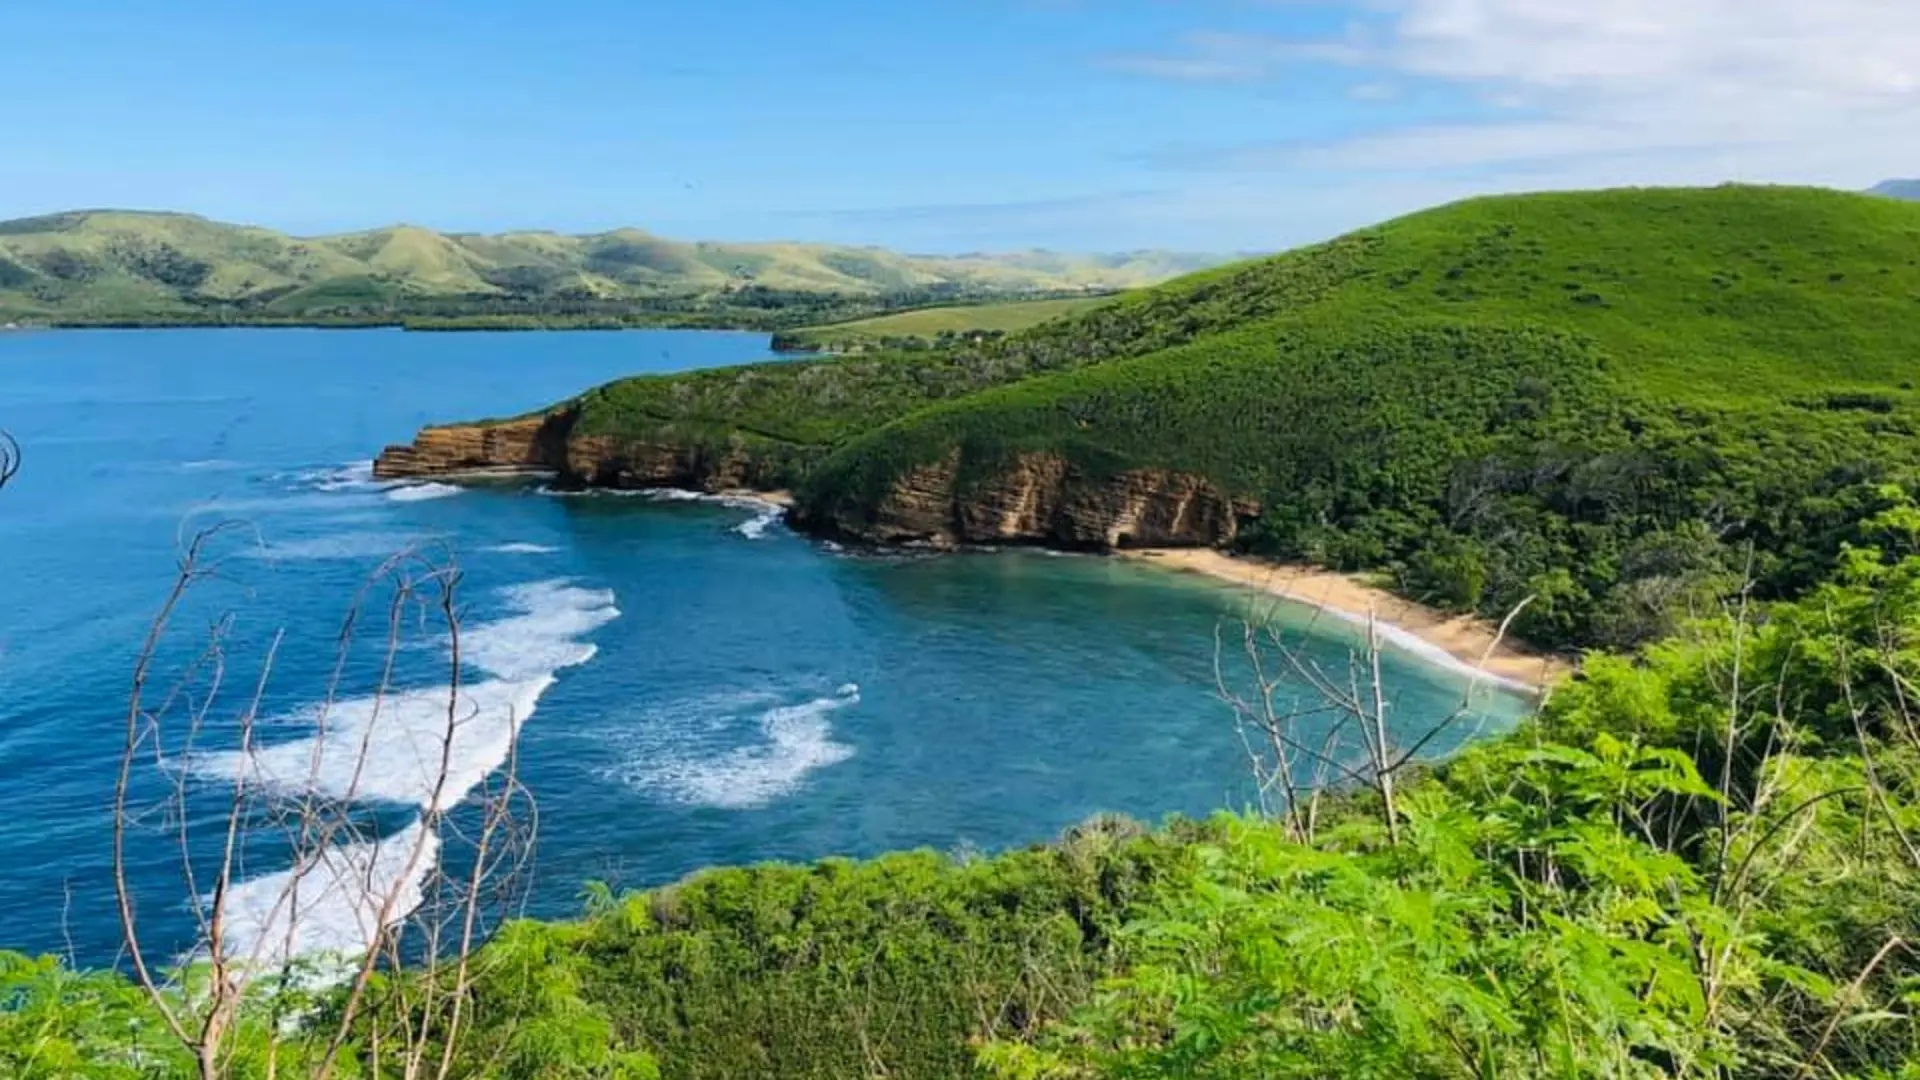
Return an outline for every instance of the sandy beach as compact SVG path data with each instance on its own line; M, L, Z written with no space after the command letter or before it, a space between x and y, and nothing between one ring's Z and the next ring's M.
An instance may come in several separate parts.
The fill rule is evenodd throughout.
M1385 637L1406 649L1464 671L1477 672L1513 688L1542 692L1573 671L1573 663L1566 657L1534 652L1499 638L1497 625L1476 616L1449 614L1412 602L1370 583L1358 575L1334 572L1314 567L1241 558L1210 549L1143 549L1120 552L1125 557L1173 569L1193 572L1313 606L1347 620L1362 623L1372 614Z
M743 489L722 489L713 493L721 497L750 499L759 501L790 510L795 504L794 496L790 491L778 489L768 490Z

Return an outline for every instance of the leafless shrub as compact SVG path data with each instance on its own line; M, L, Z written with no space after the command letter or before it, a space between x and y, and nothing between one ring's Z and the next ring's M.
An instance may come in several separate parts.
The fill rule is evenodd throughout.
M222 569L216 550L231 525L202 530L186 543L173 588L151 626L135 663L113 805L113 868L123 943L130 968L174 1036L194 1054L202 1080L226 1076L242 1020L266 1018L268 1073L274 1073L285 1035L300 1031L310 1076L328 1077L357 1030L395 1033L398 1045L369 1047L374 1075L447 1077L465 1014L470 967L491 915L515 899L532 839L532 803L517 779L515 754L468 793L472 766L456 759L481 710L462 688L459 570L450 562L414 550L394 556L370 576L341 623L324 697L311 711L302 742L272 744L265 702L283 638L274 635L236 710L229 686L235 620L219 617L175 680L156 690L155 676L190 592ZM444 692L397 689L396 662L413 634L447 644ZM140 919L144 889L169 908L185 897L195 925L186 954L150 941ZM413 824L384 830L368 803L394 801L393 783L381 789L371 778L398 768L420 809ZM349 695L350 654L376 628L380 648L370 692ZM162 888L134 869L135 856L166 845L178 879ZM406 964L406 977L378 979Z
M1294 839L1310 843L1317 831L1322 793L1335 786L1360 786L1376 792L1390 841L1398 843L1397 776L1419 762L1440 737L1474 718L1488 687L1483 665L1499 649L1514 619L1532 599L1517 605L1500 626L1457 704L1418 732L1396 733L1388 715L1392 704L1383 674L1384 633L1376 613L1368 611L1361 645L1348 651L1345 670L1330 670L1313 657L1277 618L1279 600L1250 604L1238 622L1235 644L1225 622L1216 627L1214 657L1215 692L1231 709L1254 776L1258 811L1280 822ZM1230 675L1228 659L1236 650L1246 666L1246 676Z

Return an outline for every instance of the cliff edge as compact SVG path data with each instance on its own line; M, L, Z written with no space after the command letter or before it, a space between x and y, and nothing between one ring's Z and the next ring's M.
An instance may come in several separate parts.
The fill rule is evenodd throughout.
M1162 469L1139 469L1102 477L1091 475L1053 454L1033 453L1018 456L981 478L961 484L958 454L899 476L872 501L804 482L791 522L804 531L866 543L944 547L983 544L1033 544L1077 550L1227 545L1260 506L1234 498L1201 476ZM488 474L549 474L566 487L628 489L673 487L708 492L781 489L794 481L793 466L742 435L721 443L623 438L580 431L578 409L565 407L541 414L504 421L427 427L409 444L389 446L376 459L372 472L379 479L442 478Z

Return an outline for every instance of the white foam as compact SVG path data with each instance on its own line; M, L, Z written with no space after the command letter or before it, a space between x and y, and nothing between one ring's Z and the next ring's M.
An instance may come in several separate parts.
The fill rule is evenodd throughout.
M180 463L177 467L180 471L229 471L245 467L243 463L225 459L204 459Z
M620 616L612 591L580 588L562 578L507 587L499 592L515 614L467 628L461 636L461 660L499 678L517 682L549 676L563 668L584 663L594 655L593 645L578 640Z
M1529 695L1537 695L1540 691L1538 686L1497 674L1459 657L1414 633L1394 625L1383 619L1369 619L1368 615L1315 604L1310 601L1296 599L1292 602L1338 618L1360 628L1363 639L1370 620L1382 643L1399 652L1410 655L1429 665L1466 677L1474 688L1494 686Z
M223 952L230 958L251 966L279 969L295 958L352 958L364 955L383 928L397 924L421 905L424 884L439 858L440 838L418 821L399 832L378 840L336 846L310 856L302 865L237 883L228 890L224 906L226 921Z
M756 540L763 538L770 527L780 522L784 514L784 509L776 505L769 504L749 520L735 527L734 531L747 539Z
M374 480L372 476L372 460L362 460L339 466L302 472L291 475L296 486L321 491L347 491L384 490L391 485Z
M410 484L394 487L386 491L386 498L391 501L407 503L433 500L460 495L465 489L452 485L434 482L417 484Z
M461 685L457 694L444 685L342 699L276 719L314 732L304 739L195 757L194 771L228 780L239 777L290 796L309 792L338 800L409 804L436 811L451 809L505 761L519 729L561 669L590 661L596 647L578 639L618 617L611 592L577 588L563 581L547 581L500 590L513 615L465 628L459 640L462 663L494 677Z
M247 548L242 552L246 557L277 561L380 559L403 552L417 543L420 537L402 533L379 531L366 531L270 543L260 546Z
M191 763L196 772L230 781L236 777L290 797L310 792L330 799L412 805L441 812L454 807L508 757L515 734L553 680L549 677L524 681L488 680L461 687L457 696L446 687L396 691L384 695L349 698L280 718L266 725L298 724L316 732L305 738L251 749L199 755Z
M509 542L492 546L484 549L487 553L538 555L559 553L560 547L527 542Z
M754 516L734 527L733 531L749 539L762 539L770 527L782 520L785 514L785 507L769 500L750 495L737 493L717 494L677 488L618 489L598 488L579 490L562 490L542 486L536 491L541 495L564 498L591 498L602 497L635 498L662 503L699 503L752 511Z
M458 644L463 667L492 677L461 685L457 694L445 686L401 690L314 706L278 721L305 725L313 734L280 744L198 756L188 763L196 773L229 781L238 777L273 793L293 796L311 793L345 801L409 804L437 813L454 807L506 761L518 732L560 669L589 661L596 648L579 638L618 617L613 594L552 579L500 590L510 614L465 629ZM326 852L307 865L241 882L228 894L236 925L229 947L237 956L261 950L261 961L281 965L295 957L363 954L378 928L380 907L394 897L387 919L397 921L415 909L438 860L440 838L420 822L380 843L346 845Z
M796 705L769 706L767 695L728 695L697 700L653 718L657 722L641 736L634 759L615 771L617 778L630 785L686 804L727 809L749 809L763 806L798 789L811 772L848 760L854 749L832 739L831 713L859 704L859 686L846 683L833 694ZM760 742L704 757L687 755L687 744L708 741L737 729L742 707L749 712L757 711Z

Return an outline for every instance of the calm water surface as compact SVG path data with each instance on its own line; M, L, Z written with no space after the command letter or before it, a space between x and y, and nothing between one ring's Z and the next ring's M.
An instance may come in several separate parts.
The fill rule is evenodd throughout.
M519 771L540 808L532 911L565 915L587 877L640 887L704 866L927 846L998 848L1041 840L1099 810L1157 817L1246 805L1251 795L1241 744L1213 689L1213 630L1240 600L1205 583L1121 562L1023 552L942 556L856 555L790 533L760 506L665 498L551 495L528 483L471 489L373 484L365 460L430 420L519 413L618 375L771 360L764 336L719 333L411 334L388 331L184 331L0 334L0 422L23 443L26 468L0 499L0 762L0 948L74 951L83 962L110 962L117 942L109 870L109 805L132 665L147 623L169 590L183 538L215 522L239 522L208 549L216 574L194 589L161 650L157 685L182 672L226 614L226 679L192 748L173 739L135 777L145 796L219 772L270 643L281 637L264 696L263 740L286 761L311 762L311 710L327 694L341 622L359 586L387 555L409 546L459 560L465 690L476 732L455 757L467 784L499 764L514 717L521 720ZM418 817L419 775L405 768L410 724L445 708L446 645L427 624L403 626L394 698L358 795L376 828L403 829ZM1397 656L1389 667L1399 717L1409 724L1447 712L1465 687L1455 675ZM148 896L181 896L163 830L138 831L132 870ZM347 726L366 713L378 657L352 650L333 713ZM186 909L150 902L143 913L155 935L188 942ZM1344 663L1346 632L1331 626L1313 642L1328 663ZM279 871L267 846L243 869L255 881ZM1495 723L1511 718L1519 703L1495 698L1484 707Z

